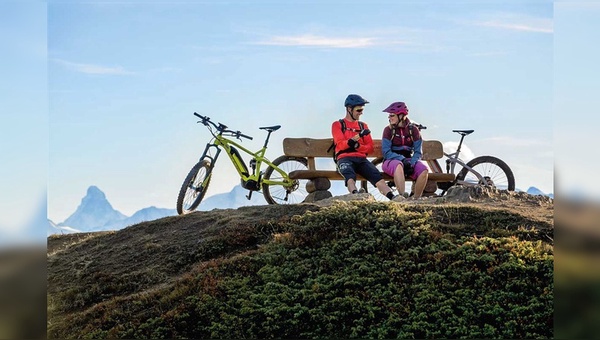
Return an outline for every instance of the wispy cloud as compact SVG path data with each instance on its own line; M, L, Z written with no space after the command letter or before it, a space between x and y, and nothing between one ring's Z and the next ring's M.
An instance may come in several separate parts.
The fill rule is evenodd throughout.
M551 24L547 25L534 26L529 24L513 23L507 23L495 21L489 21L485 22L478 23L479 26L482 26L498 28L511 30L522 31L534 32L545 33L553 33L553 29Z
M76 63L58 59L54 59L54 61L74 71L87 74L106 75L132 75L136 73L127 70L120 66L112 67L92 64Z
M286 46L314 47L333 48L362 48L374 46L406 44L407 43L403 41L382 39L378 37L331 37L307 34L302 35L290 36L273 36L257 42L252 42L252 44L263 45Z
M509 30L541 33L553 33L553 21L549 18L539 18L517 15L501 15L500 17L476 22L475 25L480 26Z

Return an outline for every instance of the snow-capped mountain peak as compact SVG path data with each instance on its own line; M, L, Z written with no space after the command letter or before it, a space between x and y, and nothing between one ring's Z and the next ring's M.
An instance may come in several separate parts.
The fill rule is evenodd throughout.
M526 191L528 194L535 195L549 196L549 197L553 198L553 194L551 193L545 193L539 189L535 187L531 186Z
M95 186L90 186L76 211L63 222L58 225L61 226L68 226L85 231L97 230L108 223L113 223L128 217L114 209L107 199L105 193Z

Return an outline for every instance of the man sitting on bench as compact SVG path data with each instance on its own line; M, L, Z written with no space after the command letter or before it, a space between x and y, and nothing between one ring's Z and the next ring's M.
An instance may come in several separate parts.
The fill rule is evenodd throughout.
M345 101L346 114L344 119L333 122L332 127L332 131L335 147L335 154L334 158L337 164L337 170L344 178L345 184L349 192L354 193L358 193L356 185L356 174L358 173L365 178L390 200L394 198L393 192L385 182L380 172L371 162L367 160L367 155L374 150L372 138L367 124L359 121L360 116L363 112L365 104L370 103L357 94L349 94Z

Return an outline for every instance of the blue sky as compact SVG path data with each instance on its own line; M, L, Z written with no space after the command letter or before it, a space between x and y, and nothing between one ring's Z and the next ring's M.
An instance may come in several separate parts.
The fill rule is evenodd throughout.
M128 215L147 206L173 208L181 182L202 151L209 136L205 128L196 124L195 110L255 138L242 143L251 149L260 149L265 135L258 127L279 124L283 127L273 134L267 156L272 159L282 154L281 142L284 137L329 137L331 122L344 116L343 100L350 93L358 93L370 101L363 117L378 137L388 121L381 110L394 101L406 101L411 118L428 126L423 138L451 142L459 140L451 129L475 129L465 142L474 155L494 155L506 161L515 172L518 189L534 186L546 192L555 192L553 173L556 150L572 154L578 146L554 140L556 102L569 106L569 116L558 115L558 121L589 108L585 100L598 100L590 96L578 101L589 87L583 82L577 90L564 83L589 74L592 63L586 56L599 54L588 33L599 30L592 17L600 12L599 6L544 1L378 2L301 2L281 4L273 1L219 2L213 1L173 3L51 1L47 2L3 2L0 16L1 42L12 47L3 66L5 105L2 128L10 154L16 154L20 164L4 169L4 192L32 193L3 206L1 225L15 225L27 219L19 210L23 200L41 202L47 186L48 218L61 223L75 210L90 184L101 188L115 208ZM208 195L226 192L239 182L231 165L222 158ZM573 53L578 47L593 50L584 56Z
M48 176L48 112L46 23L47 13L45 4L15 2L0 2L0 44L2 52L0 58L0 133L0 246L7 240L31 236L19 232L25 229L30 229L39 217L45 215L46 188Z

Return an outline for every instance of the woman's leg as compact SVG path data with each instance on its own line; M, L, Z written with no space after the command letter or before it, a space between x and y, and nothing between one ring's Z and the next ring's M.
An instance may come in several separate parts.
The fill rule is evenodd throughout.
M426 169L420 173L415 182L414 187L415 185L414 192L414 198L420 198L422 195L428 179L428 170Z
M402 162L395 167L393 178L394 176L394 182L396 186L399 195L403 195L405 191L405 179L403 167Z

